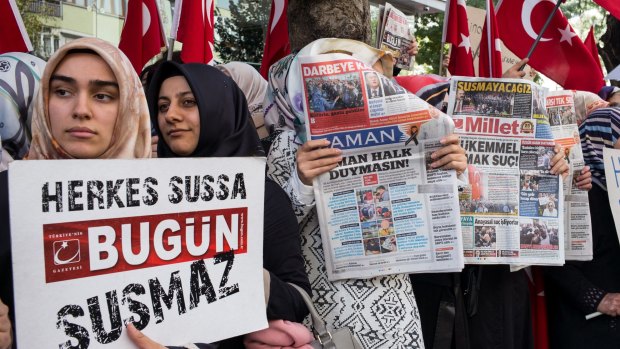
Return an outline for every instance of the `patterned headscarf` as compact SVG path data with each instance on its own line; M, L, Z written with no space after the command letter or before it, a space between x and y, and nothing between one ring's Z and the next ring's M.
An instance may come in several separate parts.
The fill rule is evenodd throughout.
M145 95L140 81L127 57L116 47L105 41L93 38L82 38L70 42L59 49L49 60L43 75L39 92L36 99L32 123L32 145L27 159L52 159L73 158L58 143L52 136L48 109L49 103L50 78L60 63L71 50L91 50L101 57L109 66L114 74L119 85L119 114L116 121L111 142L107 150L97 158L102 159L119 159L146 158L150 157L151 149L150 120Z
M39 88L39 82L45 66L45 62L39 58L26 53L15 52L0 54L0 136L6 157L10 156L16 159L22 159L28 152L31 137L30 126L35 95Z
M265 109L265 123L270 133L279 130L294 130L296 135L295 142L300 144L306 142L305 116L303 108L303 97L302 76L297 58L301 56L316 55L327 53L346 53L370 66L379 63L385 74L390 78L393 70L393 61L391 55L361 42L353 40L328 38L317 40L309 44L296 54L292 54L283 58L270 67L268 80L269 86L263 105Z

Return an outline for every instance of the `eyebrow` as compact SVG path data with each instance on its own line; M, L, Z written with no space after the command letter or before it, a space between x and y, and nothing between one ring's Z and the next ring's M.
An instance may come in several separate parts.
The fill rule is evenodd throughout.
M193 92L191 91L182 91L175 94L178 97L182 97L188 95L193 95ZM158 100L159 99L162 99L169 100L170 98L166 96L159 96Z
M119 90L119 86L117 82L101 80L90 80L89 83L90 86L99 87L105 87L109 86L114 87ZM51 79L50 77L50 82L55 81L61 81L72 84L77 84L77 82L74 78L62 75L52 75Z

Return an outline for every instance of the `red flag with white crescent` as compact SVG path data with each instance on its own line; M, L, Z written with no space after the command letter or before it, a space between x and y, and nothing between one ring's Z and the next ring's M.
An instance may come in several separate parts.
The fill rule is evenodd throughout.
M8 52L29 52L33 51L32 45L20 14L15 0L2 0L0 3L0 35L3 39L0 39L0 54Z
M469 27L465 0L448 0L446 3L446 8L444 20L444 25L443 42L452 44L449 68L450 74L462 76L475 76L469 31Z
M162 47L166 47L166 41L163 31L163 27L156 2L153 0L129 0L127 14L121 35L120 41L118 46L125 54L131 62L136 72L139 74L146 63L154 56L160 53Z
M565 89L571 89L587 91L597 93L604 84L603 77L593 58L572 28L563 14L559 9L552 18L538 45L533 52L528 64L556 82ZM508 0L499 2L496 13L497 21L503 26L499 34L504 44L519 57L525 57L556 4L555 0Z
M492 0L487 0L487 10L485 22L483 28L480 48L479 65L479 77L496 78L502 78L502 72L501 40L499 38L498 27L496 19L495 12Z
M214 53L214 0L184 0L180 5L174 4L176 9L172 37L183 44L181 54L181 58L184 63L198 63L213 64ZM178 27L175 34L174 27ZM177 0L177 3L181 1Z
M260 72L263 77L267 79L268 72L271 65L287 55L290 54L290 44L289 39L287 14L288 0L272 0L271 11L265 43Z

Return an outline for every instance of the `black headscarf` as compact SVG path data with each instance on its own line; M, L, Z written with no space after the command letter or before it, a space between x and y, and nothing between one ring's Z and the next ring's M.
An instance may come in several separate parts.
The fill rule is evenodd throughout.
M264 155L257 133L251 119L246 100L243 93L238 87L233 80L217 69L207 65L194 63L186 64L180 64L173 62L164 62L155 74L150 84L147 97L148 104L152 122L159 135L158 150L158 156L163 158L176 157L182 157L172 151L161 135L158 123L158 101L161 85L167 79L174 76L183 76L187 81L192 91L198 107L200 119L200 133L197 148L187 157L220 157L251 156Z

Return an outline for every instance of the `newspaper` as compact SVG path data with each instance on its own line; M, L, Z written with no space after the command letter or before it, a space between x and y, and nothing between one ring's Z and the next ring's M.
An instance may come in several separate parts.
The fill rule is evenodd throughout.
M363 63L348 55L334 54L299 57L304 87L304 108L308 122L306 127L310 139L329 139L332 146L343 150L343 159L338 167L314 180L314 188L329 280L349 278L367 278L386 274L438 271L460 271L463 267L462 248L458 211L458 196L455 171L431 169L431 153L441 147L439 138L453 132L453 123L450 118Z
M379 21L377 25L377 39L376 46L382 50L389 51L396 59L396 67L408 70L415 56L409 56L408 49L411 44L411 33L409 28L407 16L395 7L388 3L380 7Z
M563 146L570 168L568 183L564 188L565 205L564 210L565 236L565 251L567 260L591 260L593 256L592 233L591 229L590 210L587 191L581 190L576 186L576 181L585 165L581 146L574 102L574 91L551 91L546 99L546 110L555 142Z
M459 194L465 261L472 264L501 264L522 265L527 264L550 265L564 264L563 205L562 181L559 176L550 174L550 162L554 155L554 140L535 139L538 123L534 115L535 100L541 100L536 84L523 80L452 77L448 113L454 117L456 132L461 134L461 143L468 156L468 185L462 187Z

